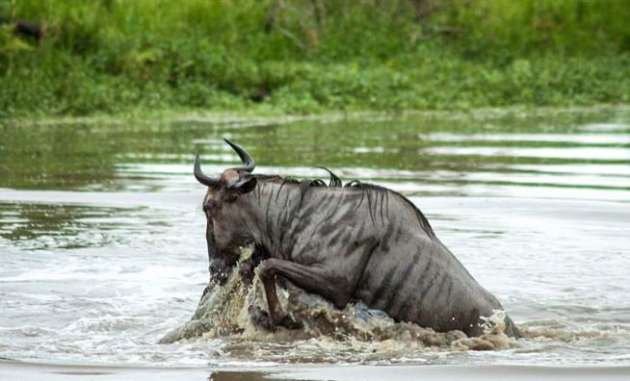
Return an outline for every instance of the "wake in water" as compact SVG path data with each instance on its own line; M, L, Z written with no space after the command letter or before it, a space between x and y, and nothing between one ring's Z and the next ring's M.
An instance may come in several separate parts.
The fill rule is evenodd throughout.
M410 350L428 352L505 349L516 345L516 341L505 334L504 311L498 311L486 321L485 333L479 337L469 337L459 330L443 333L411 323L396 322L382 311L370 309L362 303L350 303L341 311L320 296L308 293L287 281L278 283L278 295L283 307L294 319L302 324L302 328L289 330L278 326L273 332L258 326L251 317L250 311L257 308L267 310L262 283L256 275L251 285L244 284L237 266L223 286L218 286L203 296L191 320L182 326L170 332L161 339L159 343L171 343L182 340L200 340L227 339L242 346L248 342L255 348L257 343L264 344L262 349L259 345L256 351L265 351L264 347L299 341L306 345L315 346L316 352L339 353L370 353L369 358L374 359L408 354Z

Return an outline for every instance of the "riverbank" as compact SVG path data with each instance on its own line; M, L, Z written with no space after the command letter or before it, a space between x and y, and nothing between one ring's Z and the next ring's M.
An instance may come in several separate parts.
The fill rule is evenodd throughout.
M526 106L589 106L602 103L630 103L630 56L587 58L570 58L555 56L517 60L504 67L485 62L468 62L454 57L444 58L434 52L426 55L400 57L398 62L350 62L329 64L301 62L266 62L253 65L254 77L276 77L277 83L270 87L262 80L244 77L243 89L235 91L219 88L210 80L192 79L173 85L162 79L136 80L124 75L104 74L79 61L65 67L63 57L53 58L52 75L49 71L41 72L23 65L0 78L0 118L72 115L92 115L102 113L124 113L141 114L170 109L229 111L237 112L250 111L262 114L310 114L336 110L355 111L364 109L391 111L411 109L428 110L460 110L479 107ZM261 92L260 100L254 97Z
M339 110L446 110L520 105L539 106L588 106L600 103L630 103L630 30L627 26L628 8L621 2L542 1L438 2L433 0L377 2L366 0L343 3L323 1L302 2L250 1L237 6L229 2L189 1L183 4L143 0L132 2L103 1L86 3L24 0L0 7L0 118L133 113L140 114L164 110L202 110L283 114L308 114ZM424 3L428 9L415 8Z
M603 112L629 112L630 103L602 103L585 106L560 107L548 106L517 105L502 107L486 107L455 109L419 110L415 109L393 110L326 110L310 113L287 113L278 109L253 107L239 111L227 110L197 109L180 108L176 109L130 110L116 114L96 112L85 116L59 115L42 115L16 116L0 119L0 125L13 126L98 125L115 125L132 124L136 129L144 125L150 126L161 123L188 124L200 124L222 126L233 126L243 128L261 126L280 125L299 122L315 122L328 123L344 121L387 120L395 118L416 118L414 117L449 119L460 121L464 118L469 121L506 118L510 119L533 118L543 118L569 116L573 113L587 114L595 114Z

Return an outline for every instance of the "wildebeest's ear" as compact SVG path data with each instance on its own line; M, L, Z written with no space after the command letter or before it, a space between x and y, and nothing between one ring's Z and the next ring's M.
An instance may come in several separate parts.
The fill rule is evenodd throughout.
M257 179L255 177L251 176L243 176L238 182L231 186L229 187L238 191L239 193L244 194L252 191L255 187L257 183Z

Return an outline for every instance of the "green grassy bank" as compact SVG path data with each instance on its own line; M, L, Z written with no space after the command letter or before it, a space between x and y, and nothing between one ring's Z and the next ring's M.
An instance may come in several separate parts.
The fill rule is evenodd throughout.
M264 110L297 113L349 109L443 109L522 104L553 106L630 102L630 2L623 0L395 0L389 1L367 0L348 1L336 0L222 0L137 0L133 1L115 0L0 0L0 118L40 115L84 115L98 113L139 112L158 109Z

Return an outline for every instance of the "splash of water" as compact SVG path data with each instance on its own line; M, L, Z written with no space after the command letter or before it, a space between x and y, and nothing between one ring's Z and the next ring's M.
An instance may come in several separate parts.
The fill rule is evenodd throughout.
M302 328L289 330L278 326L273 332L256 325L249 312L254 308L267 309L262 283L256 275L251 285L246 285L242 280L237 266L223 286L217 286L202 298L191 320L163 337L159 343L169 343L197 338L203 340L211 340L219 338L232 338L242 343L249 342L282 343L300 341L315 342L321 350L328 351L342 347L346 351L378 354L382 352L403 354L411 348L417 351L453 351L505 349L516 346L516 341L505 334L504 311L497 311L484 322L484 334L478 337L469 337L461 331L439 332L407 322L396 322L382 311L370 309L363 303L350 303L343 309L338 309L320 296L308 293L287 281L279 281L278 294L282 308L297 321L302 322Z

